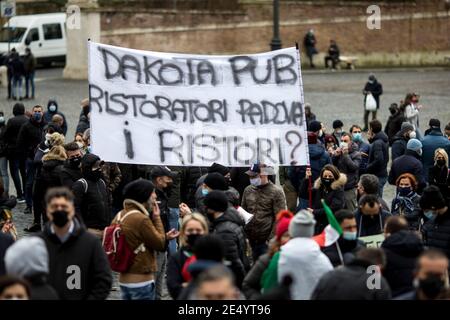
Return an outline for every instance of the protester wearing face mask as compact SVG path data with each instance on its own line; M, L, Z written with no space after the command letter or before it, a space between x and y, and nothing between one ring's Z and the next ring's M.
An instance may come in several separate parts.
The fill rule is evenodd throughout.
M193 213L184 217L180 228L179 245L178 251L172 254L168 260L167 271L167 287L170 294L175 301L183 289L186 286L190 279L184 278L183 267L187 260L193 256L193 248L198 238L204 235L208 234L208 225L203 215L197 213Z
M123 194L124 197L123 208L116 216L113 220L112 224L120 222L123 233L129 246L136 254L128 270L119 274L119 284L123 300L155 300L156 282L155 272L157 271L156 254L156 250L164 250L165 246L165 234L161 218L154 185L149 180L139 179L128 184L124 187Z
M95 235L99 238L102 238L104 228L110 224L110 209L108 199L108 194L106 189L106 185L102 177L102 173L101 168L104 163L99 157L93 154L86 154L81 161L81 168L82 178L76 181L72 186L75 197L75 208L76 212L82 219L89 232Z
M406 219L411 230L418 230L420 225L420 211L421 211L419 203L420 197L416 192L417 186L417 180L412 174L408 173L404 173L399 176L396 181L396 185L397 189L395 198L392 200L391 211L392 215L398 215L402 216Z
M225 245L225 260L229 262L230 268L233 272L236 278L236 285L240 288L250 265L246 254L247 250L247 244L244 229L244 223L242 219L226 210L229 206L228 199L225 193L222 191L215 190L210 192L205 198L205 205L208 219L210 223L210 232L223 240Z
M41 230L41 220L44 224L47 221L45 213L45 205L44 198L47 190L53 187L61 186L61 182L60 179L62 167L67 158L64 147L60 145L54 145L48 153L43 156L41 168L37 172L34 183L33 204L33 212L34 218L33 225L32 225L24 230L28 232L35 232ZM56 133L52 135L60 135Z
M358 228L358 238L378 235L383 235L383 232L386 219L392 215L387 211L383 210L377 196L372 194L369 194L362 197L359 202L359 208L355 212L355 217L357 222Z
M44 118L45 122L49 123L53 121L52 120L53 116L57 114L63 117L63 124L61 128L65 136L67 132L67 123L65 115L61 112L60 112L58 108L59 108L57 101L51 98L48 102L47 106L47 110L44 114Z
M392 103L390 107L389 106L390 115L385 126L384 132L385 132L388 137L389 141L389 145L392 146L394 136L401 130L402 123L406 121L406 120L403 114L400 110L397 103Z
M364 247L363 243L357 239L357 225L355 215L349 210L343 209L335 212L335 217L343 232L336 241L329 245L321 248L323 253L327 256L334 267L347 264L354 259L356 252Z
M443 134L440 127L440 121L437 119L430 119L429 124L430 128L426 131L428 131L422 141L423 149L423 153L422 160L425 172L425 177L428 178L428 173L430 168L434 166L434 161L435 151L440 148L445 150L446 154L450 154L450 142Z
M8 153L7 146L5 138L6 124L4 114L3 112L0 112L0 174L6 194L9 194L9 185L8 162L7 157Z
M79 145L75 142L72 142L65 145L64 146L67 155L67 159L62 167L60 177L61 185L66 187L71 188L76 181L82 178L81 167L81 162L83 155L83 153Z
M251 185L248 186L244 191L241 204L242 208L253 215L252 219L246 226L246 233L252 248L253 261L257 261L258 257L267 252L269 239L273 237L275 233L275 223L276 214L282 210L287 209L285 196L282 188L276 185L269 180L269 175L275 175L274 168L261 163L257 163L252 165L246 173L249 176Z
M423 252L424 248L422 241L416 232L410 232L408 223L403 216L392 216L387 219L384 231L385 239L381 245L381 249L385 252L387 262L383 274L388 282L392 292L392 296L395 297L413 289L413 273L416 261L419 255Z
M447 199L447 202L450 202L450 178L449 161L447 152L441 148L437 148L434 154L434 166L429 169L428 180L429 184L437 186L440 190L444 198Z
M407 122L408 122L413 126L416 133L418 139L420 140L422 139L422 135L419 128L419 112L422 107L419 103L420 96L415 93L408 93L405 98L403 103L400 107L400 109L403 113L405 117Z
M391 185L395 185L397 180L401 175L405 173L409 173L413 175L417 181L417 191L420 195L423 189L426 185L426 183L423 166L421 161L422 149L422 145L420 141L416 139L410 139L407 145L407 149L404 155L399 157L392 162L391 169L389 173L388 181Z
M319 178L314 183L311 191L312 197L309 205L308 210L313 213L316 220L315 230L314 234L316 235L322 232L325 227L328 223L325 212L322 205L322 198L329 206L334 213L345 207L345 202L344 187L347 181L347 176L339 171L334 165L325 165L322 169ZM306 175L301 185L300 194L302 198L309 199L309 178L312 174L309 168L306 171Z
M392 139L392 150L391 148L392 161L393 161L397 158L405 154L407 148L407 144L410 139L415 138L416 138L416 134L414 130L414 127L408 122L403 122L400 131L398 131Z
M110 292L112 281L111 270L106 255L98 238L86 231L84 227L75 215L74 198L70 190L64 187L50 189L47 193L46 198L48 221L41 236L46 243L49 256L49 273L48 282L56 291L61 300L105 300ZM75 283L73 279L75 271L78 278ZM69 283L77 286L76 288L68 285Z
M356 189L358 181L359 175L359 171L361 159L361 153L357 149L357 145L353 143L351 135L347 133L343 133L341 136L341 142L340 146L336 150L332 159L334 165L338 168L340 172L344 173L347 177L347 181L344 187L345 198L346 208L351 211L355 210L357 206L357 198Z
M289 225L294 215L293 213L287 210L282 210L277 214L276 223L276 234L275 238L271 239L268 252L260 256L246 276L243 283L243 291L248 300L256 300L260 299L262 290L267 291L278 286L278 267L279 253L282 247L290 240Z
M439 188L435 186L430 186L423 190L423 194L420 200L420 205L426 217L434 216L424 224L422 228L423 241L426 246L442 250L450 258L450 214L449 205L444 198L439 190Z
M376 104L376 109L375 111L371 111L365 110L364 113L364 127L363 131L367 131L368 127L368 123L369 115L372 114L372 120L375 120L377 117L377 112L380 107L380 97L383 93L383 88L381 83L379 83L374 74L370 74L368 78L368 82L365 85L364 90L363 88L364 102L364 106L367 98L367 94L371 94L375 100Z
M366 170L369 158L370 146L367 142L364 141L362 134L362 130L360 126L356 125L352 125L352 126L349 131L352 136L352 140L358 147L358 152L360 152L361 158L361 160L359 170L359 175L366 173Z
M439 250L429 249L422 253L418 259L416 265L413 282L414 290L397 297L395 300L438 300L443 298L449 288L449 279L448 272L449 264L448 257Z
M337 145L340 145L341 141L341 137L344 131L343 130L344 123L340 120L334 120L332 125L333 127L333 132L332 134L336 141Z
M25 159L26 169L26 184L25 192L26 208L24 213L28 214L32 214L32 191L36 168L34 162L35 151L39 144L42 140L44 127L45 127L45 121L43 118L43 110L42 106L36 105L32 110L32 115L28 122L23 124L19 132L17 140L17 146L16 150L21 158Z
M29 300L30 294L30 290L28 282L18 277L12 276L4 276L0 278L0 300Z
M310 132L314 133L317 137L318 142L323 145L325 145L325 141L324 140L325 136L323 127L322 123L316 120L314 120L310 122L307 129L308 129L308 132Z

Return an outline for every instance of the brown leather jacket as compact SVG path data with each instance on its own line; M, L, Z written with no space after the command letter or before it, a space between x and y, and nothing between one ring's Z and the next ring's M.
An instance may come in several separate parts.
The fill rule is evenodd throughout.
M130 274L144 274L155 273L157 269L155 251L163 251L165 248L165 233L163 225L159 216L152 219L151 220L148 212L143 206L142 204L130 199L124 199L124 208L121 212L121 216L131 211L136 210L141 213L134 213L127 216L122 223L122 229L128 244L132 250L137 249L143 243L145 247L145 251L139 251L135 258L133 263L127 273ZM117 222L117 216L113 219L113 223Z

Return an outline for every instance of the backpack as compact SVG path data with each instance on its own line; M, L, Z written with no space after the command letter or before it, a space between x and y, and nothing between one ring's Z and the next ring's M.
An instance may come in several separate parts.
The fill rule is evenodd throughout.
M102 245L107 257L112 270L116 272L123 273L127 271L131 266L136 256L140 251L145 252L145 247L143 243L140 245L133 251L126 241L125 235L122 231L121 223L125 220L125 218L134 213L140 213L139 211L134 210L127 213L121 217L122 211L117 214L117 223L112 224L104 229Z

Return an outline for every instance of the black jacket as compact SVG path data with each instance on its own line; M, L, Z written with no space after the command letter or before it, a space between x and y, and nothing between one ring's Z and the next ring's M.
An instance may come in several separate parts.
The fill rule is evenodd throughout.
M364 247L363 243L357 240L353 241L343 239L341 235L338 241L329 246L321 248L322 252L327 256L334 267L344 264L345 265L349 263L354 260L357 251ZM343 261L342 262L337 248L338 244L341 252Z
M43 130L45 123L43 119L38 123L30 119L29 121L23 124L20 130L17 141L17 152L22 156L30 159L34 159L34 156L37 148L43 137Z
M6 252L9 247L14 243L14 239L8 234L6 234L2 232L0 232L0 276L4 275L6 271L5 272L4 257Z
M168 203L169 203L169 199L167 194L163 191L157 188L155 188L155 192L157 196L157 200L161 202L157 205L159 205L160 213L160 217L164 227L164 229L166 233L170 231L169 217L170 211Z
M196 203L195 202L195 196L197 189L196 185L197 181L202 175L207 174L208 168L204 167L186 167L181 178L180 185L181 201L187 204L191 208L195 208Z
M426 246L442 250L446 254L449 259L450 257L450 207L445 214L439 215L425 223L422 229L423 241Z
M252 267L245 277L242 286L242 290L244 294L248 300L259 300L261 296L261 279L263 274L269 265L270 261L272 260L268 253L261 255Z
M408 140L404 137L402 132L398 132L392 139L392 143L391 154L392 158L391 160L393 161L397 158L405 154Z
M67 241L62 244L60 240L51 230L50 223L47 223L40 236L45 240L49 256L49 279L48 283L55 289L62 300L105 300L109 294L112 283L112 273L105 253L98 238L87 232L75 218L73 232ZM72 285L72 289L68 287L68 283ZM79 287L77 284L78 276L79 276Z
M389 160L388 143L388 138L384 132L380 131L374 137L371 142L371 146L369 154L369 158L367 167L366 172L367 173L373 174L379 177L388 177L387 169L387 165Z
M64 114L62 112L58 111L59 106L56 100L50 99L48 102L47 106L47 110L48 111L44 112L44 120L48 123L52 122L52 117L57 114L63 117L64 121L62 126L61 128L64 135L66 135L68 129L67 124L66 118ZM55 104L56 108L56 111L52 112L49 109L49 108L51 104Z
M370 263L356 259L344 267L335 269L325 274L320 280L312 294L311 300L389 300L391 297L391 292L388 284L385 278L381 276L380 288L369 288L367 284L371 282L369 278L374 273L368 273L367 271Z
M60 178L61 172L62 167L64 163L64 159L57 159L55 156L54 158L43 161L41 169L37 172L34 180L33 191L33 207L35 211L39 211L41 212L38 216L43 215L41 216L45 217L45 195L48 189L61 186Z
M69 188L72 188L73 184L78 180L82 178L81 168L75 168L71 167L69 162L67 160L62 167L61 169L60 176L60 182L62 186L65 186Z
M447 202L450 202L450 172L448 167L447 166L439 167L436 165L432 167L431 167L428 172L428 181L430 185L434 185L438 187L439 187L440 190L445 199L447 199Z
M406 153L402 156L399 157L392 162L391 170L388 177L388 181L391 185L395 185L397 179L401 174L405 173L409 173L415 176L418 183L418 193L421 194L421 190L426 186L426 182L424 172L423 165L418 154L414 151L410 150L406 150Z
M380 95L382 95L383 91L382 84L375 80L373 83L367 82L364 88L364 91L366 91L370 92L373 96L375 100L377 105L377 109L379 109L380 105ZM364 99L364 103L365 105L365 100L367 96L365 96Z
M103 230L106 227L110 225L110 210L108 193L107 191L105 182L101 179L95 181L84 178L88 186L80 180L76 181L73 185L72 188L75 198L74 204L77 215L82 218L86 227Z
M341 209L345 208L344 186L345 186L347 179L345 174L341 173L340 178L331 184L331 190L326 190L324 186L322 186L320 178L315 181L312 191L312 209L314 209L313 213L316 220L315 230L315 234L321 233L328 223L328 221L321 201L323 198L334 213ZM299 196L304 199L309 199L308 190L309 183L307 179L303 179L300 190Z
M172 299L176 300L179 296L183 288L183 283L185 282L182 275L183 268L186 261L192 254L191 250L186 247L181 247L178 251L169 256L167 267L167 286L170 296L171 294Z
M389 117L385 127L384 131L388 137L389 141L389 145L392 146L393 141L394 137L401 129L401 127L402 123L406 121L406 119L401 111L395 114L390 116Z
M88 118L84 115L81 115L79 119L79 121L76 128L76 133L81 133L83 134L86 130L90 128L90 122Z
M347 181L344 187L344 190L350 190L356 188L359 178L359 171L361 160L361 153L357 150L358 146L356 144L352 144L349 148L349 153L346 155L341 154L340 156L332 158L333 164L338 168L340 172L344 173L347 177Z
M236 276L236 284L240 287L247 271L249 267L249 264L246 253L247 249L246 243L246 239L244 231L244 222L236 215L227 210L223 215L214 220L211 226L212 232L223 240L225 247L225 259L231 264L230 268Z
M378 215L370 216L362 214L359 208L355 212L355 217L357 222L358 230L358 237L362 237L375 235L383 233L386 219L392 215L387 211L381 209L381 211Z
M417 258L421 254L424 249L422 241L415 233L408 231L399 231L391 235L383 241L381 247L386 255L387 263L383 271L384 276L388 282L392 291L392 296L397 296L413 289L413 274Z
M31 277L26 277L26 279L30 284L30 300L59 300L58 294L52 286L48 284L48 279L47 281L48 276L43 274L38 274Z
M4 140L7 145L9 157L17 157L17 145L19 133L22 126L30 120L23 114L18 114L8 120L5 131L4 136ZM16 106L13 112L17 111Z

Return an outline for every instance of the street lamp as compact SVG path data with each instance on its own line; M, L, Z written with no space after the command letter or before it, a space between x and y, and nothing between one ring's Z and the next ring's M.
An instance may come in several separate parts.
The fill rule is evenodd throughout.
M282 45L279 32L279 0L273 0L273 36L272 40L270 44L271 48L271 50L277 50L282 48Z

